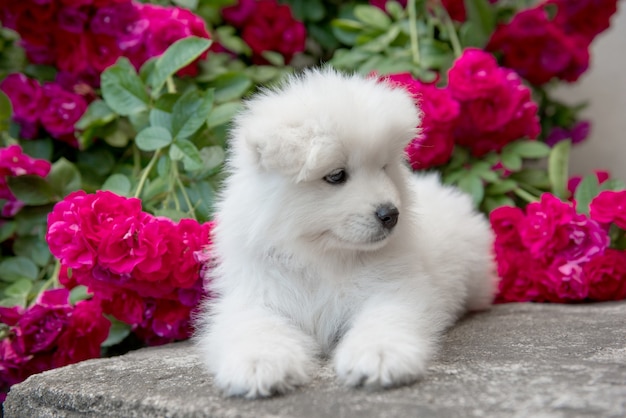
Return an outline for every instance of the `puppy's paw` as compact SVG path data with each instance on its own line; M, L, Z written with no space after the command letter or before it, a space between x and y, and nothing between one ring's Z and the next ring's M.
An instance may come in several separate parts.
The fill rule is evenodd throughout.
M363 386L369 388L385 388L412 383L424 374L427 363L431 356L431 350L428 344L421 343L411 338L398 341L391 339L378 339L374 336L361 336L351 335L338 346L334 360L336 372L340 381L351 387Z
M269 397L273 395L285 393L309 381L314 362L311 356L303 349L294 345L276 343L262 347L254 344L247 347L235 347L229 354L225 355L215 371L215 382L224 392L228 396L242 396L249 398Z

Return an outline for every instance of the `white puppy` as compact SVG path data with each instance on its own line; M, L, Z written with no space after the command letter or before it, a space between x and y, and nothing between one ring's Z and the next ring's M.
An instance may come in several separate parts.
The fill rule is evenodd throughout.
M332 355L338 378L349 386L386 387L411 382L423 374L436 351L440 333L467 309L485 309L491 304L495 286L492 264L490 228L482 216L474 212L469 197L439 184L437 177L412 175L405 162L404 148L415 135L420 116L408 92L375 79L341 75L327 68L291 78L283 87L263 92L252 99L235 121L228 164L229 175L217 207L212 253L216 259L208 279L217 299L208 303L195 340L216 384L227 394L258 398L284 392L309 381L319 355Z

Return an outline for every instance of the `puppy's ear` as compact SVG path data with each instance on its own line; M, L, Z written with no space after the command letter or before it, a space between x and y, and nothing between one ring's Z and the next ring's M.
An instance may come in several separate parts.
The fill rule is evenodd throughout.
M255 155L259 166L265 171L277 172L284 175L291 176L296 176L300 171L305 163L310 145L311 139L301 127L281 127L270 131L251 133L247 136L247 143Z
M339 156L336 143L329 136L319 132L313 126L303 125L289 127L285 126L274 129L261 137L258 132L247 136L247 142L257 157L257 161L261 169L279 173L283 175L293 177L296 182L305 181L323 175L323 170L333 163Z

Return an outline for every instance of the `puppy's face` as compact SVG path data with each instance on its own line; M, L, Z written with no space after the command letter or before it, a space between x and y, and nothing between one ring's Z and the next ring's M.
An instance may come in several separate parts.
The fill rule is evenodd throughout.
M404 165L404 147L414 136L420 116L411 97L403 91L372 79L345 76L329 71L308 73L277 91L267 92L248 103L248 111L239 117L234 139L243 139L239 152L246 152L258 170L260 175L275 185L273 203L280 202L279 208L275 209L276 232L283 231L282 235L325 249L367 251L382 248L403 218L403 201L406 172Z

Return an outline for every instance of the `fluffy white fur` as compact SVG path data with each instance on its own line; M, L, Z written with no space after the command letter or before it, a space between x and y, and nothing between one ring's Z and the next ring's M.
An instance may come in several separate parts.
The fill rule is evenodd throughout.
M332 356L338 378L349 386L386 387L412 382L425 372L429 360L436 354L439 336L463 311L488 308L495 289L491 251L492 236L485 219L473 211L470 199L454 189L441 186L436 176L413 175L405 164L403 149L415 134L420 117L412 98L403 90L372 79L342 75L327 69L292 78L279 89L267 90L250 100L235 121L228 164L229 176L218 204L212 250L216 263L208 279L217 298L207 304L195 341L216 383L228 395L263 397L284 392L308 381L319 356ZM382 205L393 205L400 211L395 229L384 228L375 211ZM330 184L323 178L336 169L344 169L348 180L341 184Z

